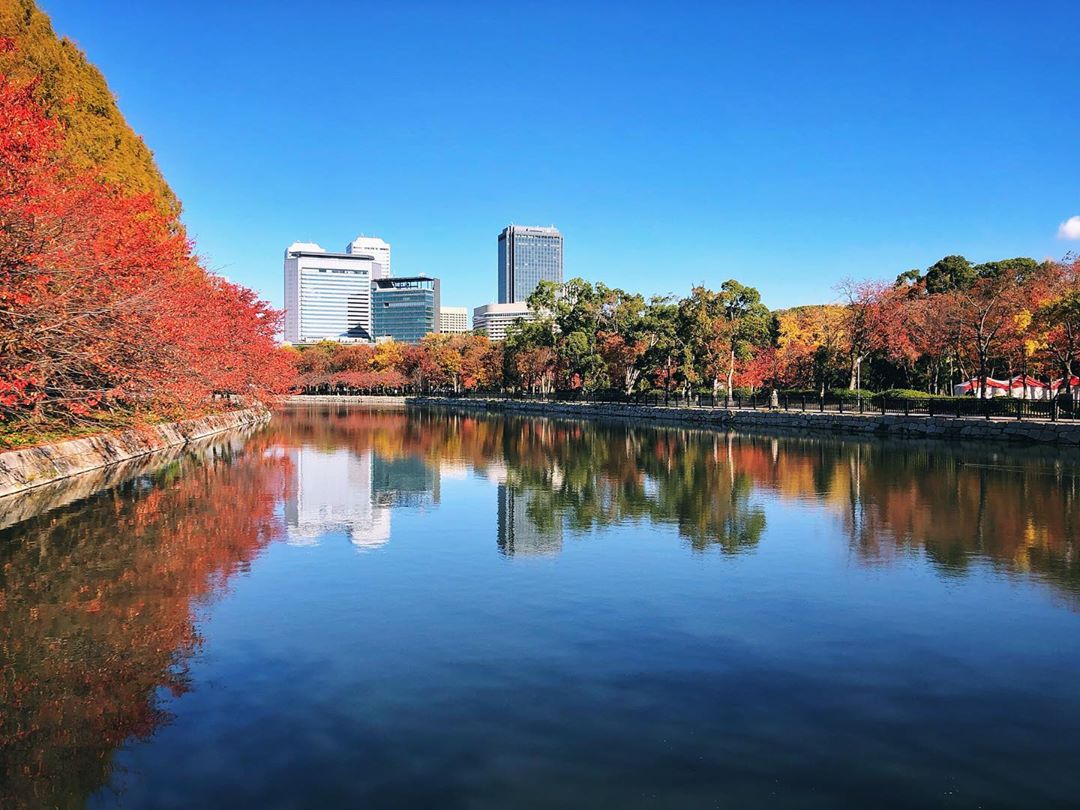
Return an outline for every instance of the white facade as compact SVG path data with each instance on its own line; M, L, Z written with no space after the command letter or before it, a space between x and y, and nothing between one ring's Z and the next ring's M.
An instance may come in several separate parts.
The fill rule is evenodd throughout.
M330 253L314 243L295 243L286 248L284 263L285 303L285 340L292 343L324 340L369 341L372 329L371 284L373 273L380 269L371 254Z
M443 306L440 310L440 331L444 333L465 333L470 331L468 313L467 307L449 307Z
M346 248L346 253L351 254L367 255L373 257L374 261L380 266L377 272L372 275L372 280L391 277L391 245L379 237L367 237L361 235L354 239Z
M530 321L535 317L524 301L515 303L491 303L474 309L473 316L473 329L486 329L487 336L494 341L504 340L508 327L518 320Z

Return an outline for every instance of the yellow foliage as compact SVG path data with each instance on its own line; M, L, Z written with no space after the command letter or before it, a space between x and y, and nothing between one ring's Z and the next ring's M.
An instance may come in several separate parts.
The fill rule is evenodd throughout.
M151 151L125 120L102 74L69 39L57 37L46 14L41 11L33 0L0 0L0 37L14 40L15 50L0 54L0 72L16 81L35 82L34 95L49 116L61 123L65 131L64 148L76 167L98 170L103 178L133 193L150 193L164 211L175 218L179 218L180 204L156 165Z
M372 364L375 370L380 371L393 369L399 366L404 356L404 347L402 344L392 340L387 340L376 345Z
M844 308L838 305L819 305L798 307L777 312L776 316L779 324L778 345L781 353L790 348L797 350L801 348L815 349L820 346L835 346L843 330Z

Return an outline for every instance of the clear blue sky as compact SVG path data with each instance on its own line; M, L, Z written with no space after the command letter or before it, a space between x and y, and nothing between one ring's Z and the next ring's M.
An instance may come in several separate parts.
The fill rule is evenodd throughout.
M556 225L564 232L566 273L647 293L685 293L694 282L717 285L730 276L758 287L771 307L832 300L839 278L886 277L957 252L977 261L1023 255L1059 257L1080 243L1057 238L1059 224L1080 212L1080 2L883 3L381 2L147 2L140 0L42 0L58 31L73 38L104 72L129 120L145 138L185 207L185 220L210 266L281 305L281 252L293 240L311 240L338 251L360 231L392 242L395 274L427 273L443 278L443 303L474 307L496 296L496 234L507 223Z

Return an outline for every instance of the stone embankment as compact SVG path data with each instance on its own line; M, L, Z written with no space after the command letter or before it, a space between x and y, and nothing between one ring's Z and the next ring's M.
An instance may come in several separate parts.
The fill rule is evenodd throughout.
M407 399L409 405L581 418L633 420L642 423L661 423L751 431L780 430L787 432L804 432L1000 442L1011 441L1080 446L1080 423L996 419L807 412L666 407L609 403L580 403L495 399L457 399L434 397L411 397Z
M216 434L270 420L270 412L262 409L246 409L205 416L195 419L68 440L56 443L0 453L0 498L167 449L177 447Z

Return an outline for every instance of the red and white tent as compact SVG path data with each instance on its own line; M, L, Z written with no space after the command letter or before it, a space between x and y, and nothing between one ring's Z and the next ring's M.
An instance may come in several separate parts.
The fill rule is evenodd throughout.
M1003 396L1008 396L1011 390L1010 381L997 380L992 378L987 377L985 381L987 397ZM979 378L974 378L970 380L953 386L953 392L954 396L973 395L978 395L981 388Z
M1055 395L1060 392L1063 393L1065 388L1064 381L1064 377L1050 382L1050 391ZM1070 387L1075 393L1079 387L1080 389L1080 378L1073 376L1070 379Z
M1037 379L1029 376L1018 375L1010 380L1010 394L1013 398L1035 400L1047 399L1052 396L1050 386Z

